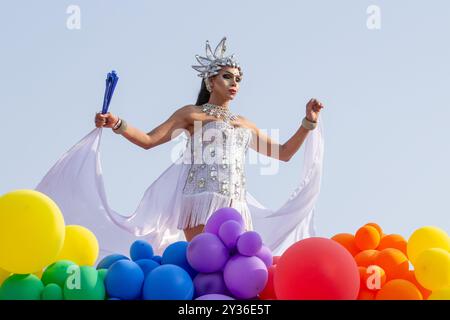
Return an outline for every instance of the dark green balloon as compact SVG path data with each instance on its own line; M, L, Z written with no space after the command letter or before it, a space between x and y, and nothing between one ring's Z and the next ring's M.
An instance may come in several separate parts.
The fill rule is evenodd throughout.
M32 274L27 274L23 275L19 274L16 274L11 276L5 280L0 288L0 300L40 300L41 296L44 286L40 279L36 275Z
M71 274L69 274L64 286L63 291L63 295L65 300L105 300L105 289L104 282L102 278L94 267L88 266L81 266Z
M54 283L50 283L44 288L41 294L41 299L44 300L63 300L63 293L61 287Z
M44 285L47 285L51 283L57 284L61 288L63 288L66 280L70 273L70 268L68 274L68 267L76 265L72 261L66 260L59 260L46 268L41 278Z

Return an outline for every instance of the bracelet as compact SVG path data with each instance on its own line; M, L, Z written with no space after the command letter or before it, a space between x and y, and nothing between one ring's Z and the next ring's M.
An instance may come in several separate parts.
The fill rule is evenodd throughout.
M306 116L305 116L302 121L302 125L305 129L310 130L314 130L317 126L317 122L314 122L307 119Z
M122 121L119 117L117 121L115 124L112 129L115 130L116 130L121 126L122 122Z
M113 132L117 134L121 134L125 132L127 128L127 126L128 126L126 121L122 119L121 118L120 123L117 129L113 129Z

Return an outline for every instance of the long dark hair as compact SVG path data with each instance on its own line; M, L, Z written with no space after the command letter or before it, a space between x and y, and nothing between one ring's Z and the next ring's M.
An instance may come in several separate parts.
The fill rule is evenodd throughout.
M208 102L210 98L210 92L207 90L206 85L204 79L202 79L201 86L198 96L196 104L198 106L203 105L203 104Z

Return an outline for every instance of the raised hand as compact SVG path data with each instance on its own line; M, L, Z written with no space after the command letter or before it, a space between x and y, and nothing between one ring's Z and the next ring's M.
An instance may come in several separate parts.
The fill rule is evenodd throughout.
M306 118L311 121L316 123L319 117L319 114L322 108L324 108L323 104L321 102L314 98L313 98L307 103L306 108Z

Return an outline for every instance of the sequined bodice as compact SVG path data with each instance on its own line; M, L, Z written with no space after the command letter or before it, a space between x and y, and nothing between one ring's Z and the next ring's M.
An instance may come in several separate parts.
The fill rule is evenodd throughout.
M233 127L232 125L222 121L210 121L205 124L201 130L197 130L191 137L187 145L190 150L190 167L186 182L183 191L184 194L195 194L207 191L219 193L237 200L245 201L245 173L244 169L245 161L245 156L248 149L251 137L251 133L250 129L241 127Z

